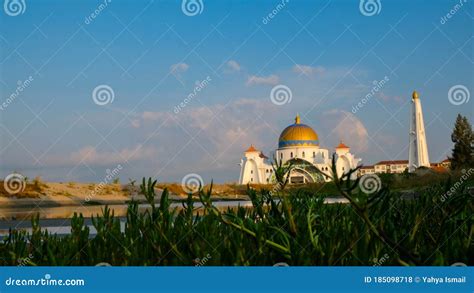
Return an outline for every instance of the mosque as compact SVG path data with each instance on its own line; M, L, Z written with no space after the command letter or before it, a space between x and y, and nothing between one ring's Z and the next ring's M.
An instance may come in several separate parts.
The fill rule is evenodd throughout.
M278 162L283 164L293 163L293 168L290 174L290 183L293 184L318 182L331 181L330 177L317 171L317 169L330 176L331 172L332 154L328 149L320 148L318 136L316 132L309 126L301 123L299 115L295 117L295 123L290 125L283 130L279 138L278 147L274 154L274 156ZM245 152L240 164L241 168L239 184L266 184L275 182L272 165L268 158L260 151L252 145ZM361 159L357 158L350 152L350 147L341 142L335 149L337 174L339 176L358 166ZM352 180L358 176L354 173Z

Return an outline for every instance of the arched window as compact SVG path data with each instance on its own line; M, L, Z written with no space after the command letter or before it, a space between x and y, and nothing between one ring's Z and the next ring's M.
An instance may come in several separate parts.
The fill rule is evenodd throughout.
M251 182L253 182L253 178L251 178Z
M283 153L280 153L280 158L282 161L283 157Z
M253 170L251 170L251 174L253 174Z
M293 158L293 152L291 152L290 155L291 158Z
M322 153L322 157L324 160L324 153Z
M313 152L313 158L315 158L315 152Z
M305 158L305 152L303 150L302 155L302 157Z

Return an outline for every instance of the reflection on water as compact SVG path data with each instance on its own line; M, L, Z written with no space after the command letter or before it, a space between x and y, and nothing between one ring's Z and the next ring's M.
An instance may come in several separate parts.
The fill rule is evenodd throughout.
M89 228L91 234L96 234L96 230L93 226L90 217L102 214L103 205L95 206L70 206L42 208L38 207L34 208L0 208L0 236L8 235L9 228L16 229L22 229L31 232L31 225L30 220L34 215L39 214L40 222L40 226L51 233L61 235L69 234L71 229L69 220L75 213L82 214L85 219L85 223ZM219 209L224 210L228 208L247 207L252 207L251 201L221 201L212 203ZM122 231L124 230L127 210L127 205L110 205L109 207L117 218L120 218ZM347 199L332 197L325 199L325 203L329 204L338 203L347 203ZM197 202L193 205L196 208L195 213L203 213L202 204ZM147 204L139 204L139 212L143 212L151 207ZM183 209L183 207L181 203L172 203L171 208Z

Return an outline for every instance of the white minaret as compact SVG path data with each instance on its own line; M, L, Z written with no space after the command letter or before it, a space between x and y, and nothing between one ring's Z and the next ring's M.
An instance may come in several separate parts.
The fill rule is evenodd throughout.
M414 172L416 168L423 167L430 167L427 144L426 140L424 124L423 116L422 112L421 103L417 92L414 90L412 97L411 119L410 123L409 144L409 172Z

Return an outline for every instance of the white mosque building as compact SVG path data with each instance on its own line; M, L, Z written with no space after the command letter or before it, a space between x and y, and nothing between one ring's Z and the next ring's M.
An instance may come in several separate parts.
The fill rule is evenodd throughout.
M319 182L330 181L329 176L321 174L317 169L331 176L331 171L332 153L328 149L320 148L317 133L309 126L301 123L298 114L295 119L295 123L290 125L283 130L279 138L278 147L274 155L278 162L284 164L293 163L293 168L290 174L290 183L293 184ZM239 184L266 184L275 182L272 165L268 158L260 151L252 145L244 152L244 156L240 164L241 168ZM350 152L350 148L342 142L335 148L337 176L340 176L352 169L357 167L361 159L357 158ZM357 174L353 174L353 179L357 178Z

